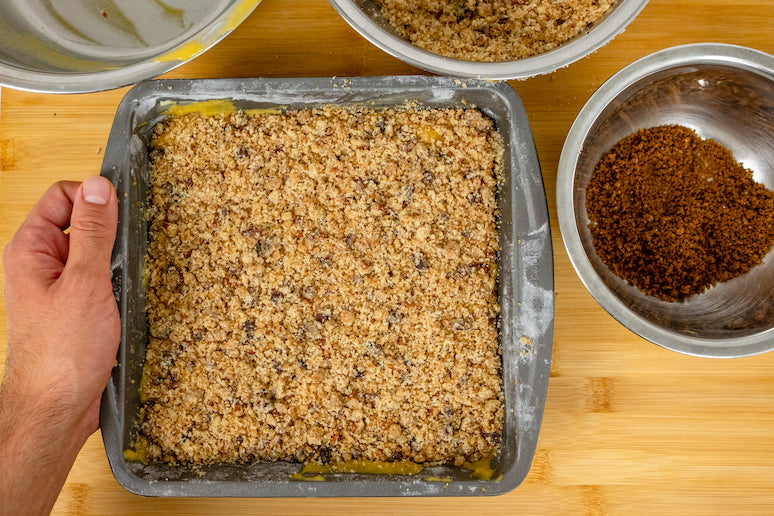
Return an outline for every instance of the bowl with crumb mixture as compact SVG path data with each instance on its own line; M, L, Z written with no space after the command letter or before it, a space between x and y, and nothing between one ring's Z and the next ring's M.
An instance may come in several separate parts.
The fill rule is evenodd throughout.
M516 487L528 473L536 445L549 373L553 311L551 239L541 174L523 107L509 85L434 77L378 77L370 78L263 79L150 81L131 89L118 109L102 171L118 188L122 221L114 253L114 285L123 327L117 367L107 387L101 420L106 451L117 480L132 492L157 496L455 496L502 494Z
M614 75L588 100L569 132L560 159L557 186L558 217L567 252L582 281L601 306L626 327L658 345L687 354L710 357L740 357L770 351L774 346L774 161L774 57L752 49L724 44L702 43L669 48L640 59Z
M508 1L492 0L460 0L448 1L426 0L330 0L331 4L350 25L373 44L394 56L416 67L439 74L495 80L523 79L552 72L568 65L599 49L624 30L645 6L648 0L576 0L559 2L543 0Z

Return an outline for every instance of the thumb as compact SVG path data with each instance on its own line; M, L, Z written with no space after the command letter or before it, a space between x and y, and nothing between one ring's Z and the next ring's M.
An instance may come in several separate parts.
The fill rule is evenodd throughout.
M106 178L99 176L94 176L85 180L74 196L73 209L70 220L70 240L68 257L65 270L73 268L79 269L84 268L104 267L109 271L111 255L116 235L117 219L117 199L115 190L111 182Z

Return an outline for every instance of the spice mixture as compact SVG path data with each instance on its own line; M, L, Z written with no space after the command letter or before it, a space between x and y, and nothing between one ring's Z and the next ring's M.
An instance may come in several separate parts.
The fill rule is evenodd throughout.
M621 140L600 160L588 184L586 205L595 251L602 261L617 275L646 293L666 301L674 301L702 292L714 284L731 279L745 273L762 260L774 243L774 193L753 180L752 172L735 161L730 151L715 141L702 139L691 129L674 124L641 130Z
M387 21L394 27L399 34L421 49L444 56L463 60L483 62L494 62L520 59L552 50L587 29L615 4L614 0L374 0Z
M474 109L372 111L329 108L273 114L188 115L170 118L155 128L151 155L147 303L150 336L142 385L143 404L136 447L151 461L199 463L271 460L338 462L358 459L463 464L495 453L500 443L503 411L498 334L496 195L502 164L502 144L491 120Z

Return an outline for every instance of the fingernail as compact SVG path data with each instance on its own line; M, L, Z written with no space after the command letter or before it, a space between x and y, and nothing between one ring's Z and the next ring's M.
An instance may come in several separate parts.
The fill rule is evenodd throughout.
M87 178L82 184L83 191L83 197L85 201L92 204L105 205L110 197L110 184L109 180L100 176L95 176Z

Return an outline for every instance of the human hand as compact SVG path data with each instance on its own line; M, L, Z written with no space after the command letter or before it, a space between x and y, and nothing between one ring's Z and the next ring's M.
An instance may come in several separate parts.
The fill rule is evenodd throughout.
M8 343L5 379L0 394L0 487L2 504L12 504L14 499L24 502L26 510L32 502L43 512L50 510L76 456L87 437L97 429L101 395L114 364L120 336L119 316L112 290L110 260L117 226L117 197L112 185L106 178L92 177L82 183L60 182L52 186L37 203L3 252ZM25 470L38 486L21 486Z

